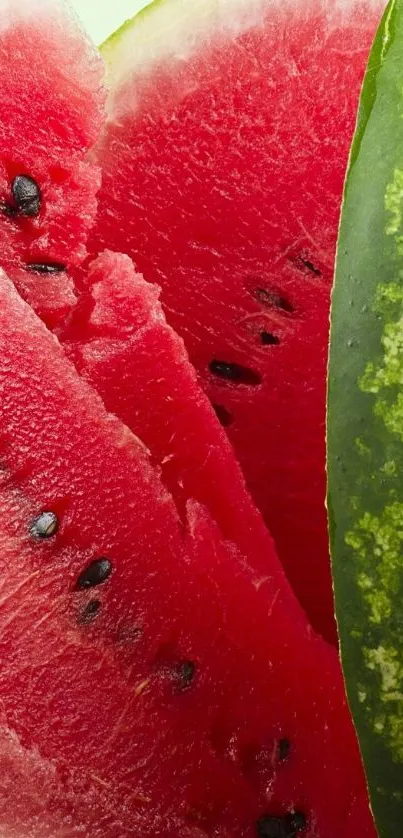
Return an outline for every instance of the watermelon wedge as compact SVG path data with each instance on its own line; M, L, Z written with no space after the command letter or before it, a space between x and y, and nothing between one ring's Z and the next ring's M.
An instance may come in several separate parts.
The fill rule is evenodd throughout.
M101 88L103 69L102 62L63 0L0 0L0 263L13 279L22 294L51 327L62 321L75 301L74 286L69 272L85 259L87 236L96 212L96 195L100 182L100 170L85 157L98 136L103 118L104 95Z
M142 442L104 408L99 397L77 374L52 335L1 272L0 277L0 423L1 471L0 475L2 596L0 606L0 696L2 756L16 780L10 790L10 772L0 773L0 821L5 837L90 835L99 838L154 836L300 836L328 838L350 834L350 815L363 836L375 836L358 750L335 651L313 635L286 583L255 576L198 503L189 500L183 523Z
M103 247L128 252L145 278L162 286L162 301L170 324L184 338L190 358L232 441L253 497L272 532L287 575L315 629L336 643L325 506L325 390L329 305L341 192L365 62L385 0L191 0L158 0L104 44L103 53L108 69L108 119L95 155L104 172L96 225L91 233L90 248L95 255Z
M13 133L16 160L28 159L26 165L18 164L16 171L29 171L37 176L39 192L20 198L22 205L19 212L12 194L14 180L5 182L3 241L5 246L0 261L11 273L17 288L49 326L70 337L75 327L74 360L78 365L85 346L88 359L92 347L92 367L97 362L90 379L96 389L100 389L108 409L116 414L136 432L141 433L163 472L182 514L188 498L193 497L206 504L227 537L236 542L253 566L266 575L276 562L272 542L244 487L244 481L225 437L200 391L181 342L167 326L157 305L156 292L138 279L135 285L131 260L116 256L118 269L112 278L114 256L107 259L105 284L110 281L102 302L101 263L91 272L91 282L98 278L98 298L96 311L86 324L93 302L90 291L82 296L75 312L76 286L81 287L77 266L85 256L84 242L95 211L96 201L93 195L90 203L80 190L73 173L60 194L51 179L56 159L68 157L69 165L90 175L93 194L100 184L96 168L82 159L99 131L103 97L99 90L100 64L74 20L69 18L65 3L35 0L38 16L32 16L33 6L26 0L16 13L10 11L0 36L4 66L9 62L12 80L0 92L4 115L13 96L26 110L31 99L43 108L46 102L57 128L56 138L50 133L43 140L33 163L35 137L42 131L40 117L35 108L29 115L26 142L32 142L29 150L20 142L15 122L4 123L4 132ZM31 246L37 248L38 237L55 250L69 272L44 272L52 264L39 255L35 257L38 271L25 270L30 260L24 255ZM29 67L33 64L32 51L39 42L48 56L45 84L38 93L43 78L36 65L29 76L20 79L14 69L22 52ZM160 320L158 331L150 329L147 336L130 340L141 312L136 309L142 304L145 316ZM54 63L63 74L63 84L60 90L50 71ZM82 200L81 215L77 212L74 200L67 216L71 192L78 189L76 200ZM17 175L17 187L27 190L32 176ZM153 358L153 346L146 341L156 342L154 349L164 363L157 366ZM69 226L73 225L76 248L75 252ZM171 408L169 424L165 398ZM112 288L114 280L120 283L119 291ZM62 108L66 105L67 129ZM5 148L0 148L6 167ZM93 322L102 315L104 323ZM84 268L80 277L89 277ZM54 98L60 110L53 108Z

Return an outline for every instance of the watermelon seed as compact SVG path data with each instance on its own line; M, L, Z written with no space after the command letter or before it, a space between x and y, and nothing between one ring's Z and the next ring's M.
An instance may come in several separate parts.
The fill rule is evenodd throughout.
M289 740L285 738L281 738L278 742L278 756L280 761L283 761L287 759L290 753L291 749L291 744Z
M174 672L175 679L177 680L179 688L182 691L187 690L191 685L195 677L196 671L196 666L194 662L189 660L183 660L176 665Z
M91 562L83 571L78 578L76 585L76 589L80 590L97 586L105 582L109 577L112 571L112 564L109 559L102 557Z
M304 813L300 811L296 811L286 815L286 821L287 819L291 829L295 832L301 832L306 828L307 824L307 819Z
M261 838L295 838L306 826L306 818L304 814L300 812L293 812L281 817L263 815L256 823L257 835Z
M210 371L217 377L238 383L256 386L260 384L262 379L260 374L246 367L244 367L235 363L231 363L214 359L210 362L209 367Z
M42 263L32 262L26 264L26 270L36 273L45 274L54 274L59 273L66 272L66 267L63 263L56 262Z
M12 180L11 191L19 214L29 217L34 217L38 215L41 207L41 194L40 189L37 183L32 177L25 175L18 175Z
M59 526L59 520L55 513L51 512L43 512L33 520L30 529L31 535L36 539L41 540L50 538L56 534Z
M281 309L288 313L292 313L295 311L294 307L287 298L271 290L263 288L256 288L253 293L258 302L267 307L273 307Z
M262 331L260 334L261 343L264 345L278 345L281 343L280 342L279 338L271 333L266 331Z
M229 427L233 422L233 417L229 410L223 405L219 404L213 404L212 406L220 423L224 427Z
M101 608L101 602L98 600L90 600L85 607L81 611L78 616L78 623L84 625L92 622L97 616Z
M322 276L322 272L317 268L315 266L311 261L300 256L299 260L302 265L316 276Z

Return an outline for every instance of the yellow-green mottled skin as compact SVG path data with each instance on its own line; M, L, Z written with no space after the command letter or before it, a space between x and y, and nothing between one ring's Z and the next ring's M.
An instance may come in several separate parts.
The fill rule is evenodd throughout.
M328 495L336 605L346 685L366 767L372 803L381 838L396 838L403 828L403 0L390 2L372 51L362 95L356 135L352 149L343 205L332 312L328 413Z

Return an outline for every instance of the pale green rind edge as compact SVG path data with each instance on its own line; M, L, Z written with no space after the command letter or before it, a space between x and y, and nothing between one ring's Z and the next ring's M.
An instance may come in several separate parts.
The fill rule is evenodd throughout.
M233 38L235 33L243 31L252 26L261 25L266 11L268 0L231 0L230 5L227 0L168 0L154 0L134 17L126 22L100 46L100 50L106 66L106 85L111 92L111 103L121 84L134 73L145 74L152 72L153 66L166 60L185 63L201 48L205 48L212 38L227 37ZM291 8L295 0L281 0L282 4L289 3Z
M359 738L375 817L381 838L397 838L403 827L403 385L403 0L393 0L386 10L372 50L363 87L355 138L352 146L344 196L332 306L328 399L328 501L333 575L343 667L349 701Z
M162 6L167 0L154 0L139 11L132 17L128 19L103 42L98 48L104 58L108 58L109 54L114 52L115 48L119 45L122 37L125 36L132 27L136 26L139 21L143 19L149 14L151 9L155 11L155 7Z
M174 0L153 0L135 15L127 20L100 45L99 50L104 63L106 71L104 81L105 87L115 93L125 76L125 71L134 69L143 70L154 57L158 59L164 55L165 40L168 32L178 27L178 21L172 13ZM129 57L124 51L130 46ZM142 65L141 56L145 61L145 65Z

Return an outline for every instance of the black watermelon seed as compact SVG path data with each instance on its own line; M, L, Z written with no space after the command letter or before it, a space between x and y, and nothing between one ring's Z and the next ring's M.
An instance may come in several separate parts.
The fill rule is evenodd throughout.
M267 307L280 309L288 313L293 313L295 309L289 300L284 296L272 290L264 288L256 288L253 293L257 301Z
M25 175L17 175L12 182L11 190L18 212L22 215L29 217L34 217L38 215L41 207L41 192L37 183L32 177Z
M78 578L75 588L80 590L97 586L105 582L112 572L112 564L109 559L102 557L91 562L83 571Z
M46 511L42 513L33 520L31 524L30 531L31 535L36 539L41 540L50 538L55 535L59 527L59 520L55 513Z
M286 815L285 819L288 831L287 835L292 838L302 832L306 828L307 824L307 819L304 813L300 811L294 811L296 812L291 812Z
M224 427L229 427L233 422L233 417L229 410L223 405L219 404L213 404L212 406L220 423Z
M185 690L190 687L195 677L196 673L196 666L194 662L189 660L183 660L178 663L175 668L175 678L178 682L178 685L181 690Z
M25 267L27 271L36 273L45 274L53 274L66 272L67 268L64 264L58 262L40 263L34 262L30 262L32 263L27 263Z
M310 260L300 257L300 261L304 267L316 276L322 276L322 273Z
M261 343L264 345L278 345L281 343L280 342L279 338L271 333L266 331L262 331L260 334Z
M88 624L95 620L100 611L101 607L101 602L98 600L90 600L87 604L79 613L78 618L78 623L83 625Z
M306 818L304 814L300 812L295 812L280 816L263 815L257 822L256 827L257 835L261 838L297 838L298 834L306 827Z
M209 367L210 371L217 377L236 383L245 384L253 386L258 386L261 382L261 375L255 371L237 364L214 359L210 362Z
M280 761L286 760L290 754L291 749L291 745L290 741L286 738L281 738L278 742L278 756Z

